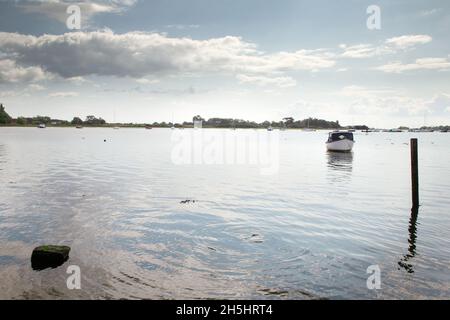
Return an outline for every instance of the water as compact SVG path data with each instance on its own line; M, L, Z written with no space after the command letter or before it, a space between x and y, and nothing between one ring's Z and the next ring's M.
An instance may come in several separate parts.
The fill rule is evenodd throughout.
M254 165L175 165L171 159L173 131L168 129L72 129L0 128L0 298L14 299L143 298L158 299L203 298L262 299L366 298L371 299L450 298L450 160L450 135L443 133L385 133L355 134L356 143L353 154L330 154L325 151L326 132L274 131L279 137L279 169L276 175L262 175L259 167ZM70 260L60 268L32 271L30 261L31 251L35 246L48 243L71 245ZM416 217L411 215L410 196L409 138L419 137L420 187L422 205ZM381 272L381 290L368 290L366 268L371 265L379 265ZM77 264L81 270L81 290L68 290L66 268ZM232 134L243 135L246 130L235 130ZM197 200L190 203L179 203L187 199Z

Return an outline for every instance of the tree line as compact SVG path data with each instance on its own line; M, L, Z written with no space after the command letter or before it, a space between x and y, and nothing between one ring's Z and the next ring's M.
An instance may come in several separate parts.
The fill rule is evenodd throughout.
M22 117L15 119L8 115L2 103L0 105L0 124L24 126L29 125L37 125L41 124L59 126L101 126L118 125L126 127L142 127L146 126L155 127L192 127L195 121L201 121L203 127L208 128L265 128L269 127L280 128L300 128L323 129L337 129L342 128L338 121L329 121L315 118L311 118L300 120L296 120L291 117L286 117L279 121L268 121L258 122L240 119L214 117L206 120L199 115L193 116L192 122L188 121L181 123L163 122L143 123L139 124L133 123L124 123L110 124L100 117L96 117L92 115L87 116L84 120L79 117L74 117L71 121L54 119L48 116Z

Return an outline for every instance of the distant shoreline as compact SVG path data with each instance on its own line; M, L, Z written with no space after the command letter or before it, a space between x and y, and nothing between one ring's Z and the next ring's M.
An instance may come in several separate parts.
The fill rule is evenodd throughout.
M57 128L78 129L101 128L114 128L118 127L121 129L159 129L171 129L171 126L156 126L134 125L108 124L110 125L98 125L100 126L90 125L82 126L82 128L78 128L74 125L46 125L46 128ZM202 126L202 129L247 129L264 130L268 129L264 127L222 127L206 126ZM273 127L273 129L294 130L348 130L345 128L336 129L334 128L291 128ZM37 125L28 125L0 124L0 128L4 127L7 128L37 128ZM174 128L179 129L194 129L194 126L176 125L175 124Z

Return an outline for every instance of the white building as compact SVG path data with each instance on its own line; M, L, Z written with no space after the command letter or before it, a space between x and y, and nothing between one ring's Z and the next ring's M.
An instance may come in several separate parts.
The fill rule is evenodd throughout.
M194 120L194 129L201 129L202 127L202 120Z

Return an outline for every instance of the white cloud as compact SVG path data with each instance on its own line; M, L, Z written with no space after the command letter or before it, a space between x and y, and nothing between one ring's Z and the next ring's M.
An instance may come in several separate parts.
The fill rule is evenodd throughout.
M433 8L433 9L421 11L420 14L421 16L425 16L424 17L433 15L441 11L441 9L439 8Z
M394 48L403 49L414 47L414 46L428 43L432 41L432 37L428 35L403 35L405 36L394 37L386 40L386 44L389 46L393 46Z
M164 35L153 33L131 32L123 34L115 34L111 31L98 31L94 32L76 32L59 35L48 35L36 36L7 33L0 33L0 52L24 66L39 67L49 72L65 78L81 77L92 75L126 77L141 78L154 75L171 75L183 73L219 72L231 74L279 74L286 71L299 70L315 71L335 66L332 54L322 50L300 50L293 52L280 52L268 54L257 50L255 45L244 41L240 38L229 36L204 40L195 40L187 38L170 38Z
M370 44L360 44L356 45L348 46L345 45L341 45L341 47L344 51L341 56L347 58L367 58L383 54L392 53L392 49L390 49L384 46L374 46Z
M54 92L49 94L49 97L54 98L62 98L75 97L79 95L77 92Z
M350 97L373 97L382 94L389 94L393 92L393 90L391 89L381 88L371 89L361 86L355 85L351 85L345 87L340 90L339 94L343 96Z
M76 85L80 85L89 81L84 78L80 76L75 76L77 77L72 77L67 79L67 81Z
M380 66L374 69L388 73L401 73L406 71L423 70L446 70L450 69L450 60L446 58L419 58L421 59L416 59L414 63L405 64L399 61L390 63Z
M160 81L157 79L150 79L144 78L141 78L134 80L138 83L146 85L151 84L159 83Z
M31 82L43 80L49 76L38 66L21 66L17 65L15 61L10 59L4 59L0 61L0 83L14 83Z
M43 14L52 19L65 23L68 17L66 10L71 5L78 5L80 8L82 21L86 23L94 15L101 13L119 13L134 5L138 1L134 0L96 0L92 1L82 0L78 1L70 0L20 0L16 1L21 9L22 8L25 12L32 13L38 13Z
M415 48L419 45L423 45L432 41L432 37L428 35L404 35L402 36L395 37L387 39L384 43L379 45L367 44L360 44L348 46L349 45L343 44L339 45L339 47L342 51L341 56L345 58L368 58L381 55L392 54L402 51Z
M450 114L450 94L445 93L441 93L436 95L432 98L426 102L426 104L428 111L432 114L440 115L443 114Z
M242 74L238 74L240 75L237 75L237 79L242 83L250 83L255 84L261 86L268 86L268 85L280 87L292 87L297 85L297 81L290 77L276 77L254 76L250 76Z
M170 24L172 25L167 25L166 28L181 30L192 29L196 29L200 27L200 25L194 24L185 25L183 24Z
M41 91L47 89L43 86L38 84L30 84L28 87L29 91Z
M390 88L370 88L354 85L343 87L338 94L348 99L349 113L357 115L377 115L381 114L385 115L410 116L420 116L426 113L433 115L440 115L444 114L450 110L450 94L441 93L436 95L429 99L413 97L411 94L399 92Z
M16 96L16 92L11 90L6 91L2 90L0 90L0 98L5 98L14 97Z

